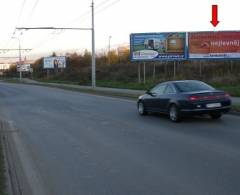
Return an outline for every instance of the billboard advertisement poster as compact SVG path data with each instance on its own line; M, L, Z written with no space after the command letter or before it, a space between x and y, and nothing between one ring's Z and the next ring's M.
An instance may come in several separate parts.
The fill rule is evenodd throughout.
M46 69L56 69L60 68L58 69L66 68L66 57L64 56L59 56L55 57L45 57L43 61L44 61L43 68Z
M188 39L189 55L189 59L227 59L240 58L240 31L218 31L216 32L194 32L188 33Z
M182 60L186 59L186 33L182 32L175 32L171 33L143 33L131 34L130 36L131 58L132 61L147 61L174 60Z

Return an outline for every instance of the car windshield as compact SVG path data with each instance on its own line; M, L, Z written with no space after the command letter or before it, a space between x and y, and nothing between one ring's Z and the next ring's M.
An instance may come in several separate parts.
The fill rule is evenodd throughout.
M180 92L187 92L198 91L213 90L214 88L202 82L194 81L185 81L181 82L176 82L175 85Z

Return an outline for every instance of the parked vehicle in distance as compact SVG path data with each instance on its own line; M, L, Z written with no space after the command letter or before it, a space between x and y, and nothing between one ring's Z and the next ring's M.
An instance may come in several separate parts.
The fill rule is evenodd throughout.
M161 113L168 114L171 121L175 122L179 122L184 116L201 115L206 114L210 115L212 119L217 119L221 117L223 113L229 112L231 108L231 99L229 94L221 90L218 90L207 84L201 81L193 80L183 80L179 81L172 81L161 83L149 90L143 95L138 98L137 107L140 115L145 115L149 113Z

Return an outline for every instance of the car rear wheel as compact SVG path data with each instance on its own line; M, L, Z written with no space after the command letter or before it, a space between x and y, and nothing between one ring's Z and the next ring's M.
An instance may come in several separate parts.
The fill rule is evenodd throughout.
M147 115L147 113L144 103L140 101L138 104L138 111L140 115Z
M217 119L221 118L222 114L220 113L211 113L210 115L212 119Z
M172 104L169 109L169 117L171 121L176 122L180 122L181 121L181 117L178 109L176 105L174 104Z

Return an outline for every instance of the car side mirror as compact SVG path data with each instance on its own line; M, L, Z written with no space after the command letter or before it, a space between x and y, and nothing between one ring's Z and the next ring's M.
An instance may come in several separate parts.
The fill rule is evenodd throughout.
M156 94L153 93L149 90L147 90L146 93L147 94L151 96L155 96Z
M150 90L148 90L147 89L146 94L151 95L152 94Z

